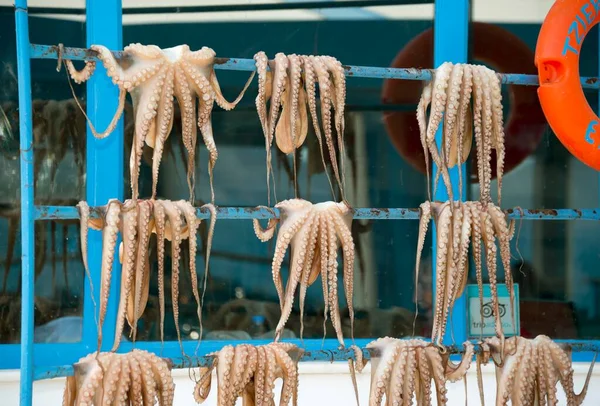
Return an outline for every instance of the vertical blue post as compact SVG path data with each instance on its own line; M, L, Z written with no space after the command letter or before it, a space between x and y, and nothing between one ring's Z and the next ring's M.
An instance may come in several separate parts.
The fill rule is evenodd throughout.
M439 67L443 62L466 63L468 56L468 38L469 0L436 0L434 16L434 68ZM466 298L464 294L456 301L449 318L449 322L444 339L444 344L451 344L453 339L458 345L467 340L467 325ZM461 169L463 177L462 190L458 188L459 184L458 167L454 167L449 171L454 198L462 200L466 199L467 177L466 165L462 164ZM441 178L438 187L433 196L434 201L448 201L448 194L446 188ZM434 224L432 228L432 236L433 252L432 259L433 278L435 282L436 262L436 229ZM439 151L442 147L442 125L436 135L436 141ZM432 174L436 174L437 166L432 164ZM435 301L435 283L433 283L433 297Z
M87 141L86 199L91 207L104 205L112 198L123 200L124 193L123 188L123 122L122 118L112 134L102 140L96 139L88 128ZM122 49L122 0L86 0L86 21L87 45L100 44L114 50ZM98 63L94 74L87 83L87 114L98 131L102 131L107 127L115 113L118 103L118 89L107 76L102 64ZM115 258L113 277L103 332L103 350L112 347L112 340L115 330L120 284L120 262ZM90 351L95 351L97 347L97 325L88 284L86 281L84 288L83 342ZM102 245L101 232L90 232L88 259L94 287L95 302L99 307L100 274Z
M32 406L33 378L34 374L33 349L34 327L34 236L34 192L33 169L32 108L29 29L28 24L27 0L15 0L16 49L18 76L18 85L20 136L20 181L21 203L21 249L22 275L21 312L20 406Z

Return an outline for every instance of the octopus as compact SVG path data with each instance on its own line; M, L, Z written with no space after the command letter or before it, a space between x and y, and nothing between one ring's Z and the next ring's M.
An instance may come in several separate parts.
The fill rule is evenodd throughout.
M447 189L450 201L454 201L448 169L458 165L460 188L462 188L461 164L467 161L471 148L474 129L478 167L478 175L481 185L480 200L485 203L491 202L491 150L495 149L497 156L498 205L501 206L501 191L505 154L501 86L500 79L494 71L482 65L456 64L445 62L436 69L433 80L425 84L417 109L417 119L420 131L420 139L424 151L427 176L429 183L429 153L438 168L435 183L436 189L440 173ZM443 141L441 150L436 146L435 135L441 123L443 127ZM431 102L430 118L426 120L426 110ZM471 95L474 100L471 108Z
M343 199L344 169L344 145L343 138L345 123L344 114L346 93L345 72L343 66L336 58L329 56L302 55L277 53L270 63L264 51L259 51L254 57L258 79L258 94L255 101L258 115L265 138L265 144L267 159L267 183L270 198L271 147L274 137L279 150L286 154L294 153L294 168L295 166L295 150L301 147L307 137L308 123L307 105L310 112L315 133L319 143L323 165L326 169L321 130L317 114L316 93L316 86L318 82L321 107L320 113L326 143L334 173ZM334 112L333 117L340 157L340 166L335 150L332 126L332 107ZM327 174L333 194L333 188L329 174ZM294 170L294 184L296 176Z
M366 348L371 355L371 380L369 398L369 406L376 406L381 405L384 395L386 399L386 405L411 405L415 396L417 406L428 406L432 404L432 378L435 385L435 394L438 406L443 406L447 404L446 381L455 382L464 378L470 366L474 351L473 345L467 340L463 345L465 350L460 363L456 365L450 361L450 354L442 351L432 344L421 339L412 339L404 340L387 337L383 337L369 343ZM356 369L360 372L367 362L363 360L362 351L355 347L354 351L358 365Z
M123 241L119 247L119 260L122 265L120 298L117 316L117 324L112 352L119 347L126 319L131 329L131 334L135 342L138 321L146 308L149 292L150 271L148 249L151 232L157 234L159 303L161 343L164 340L164 316L165 308L164 277L165 239L171 241L171 255L172 259L171 284L173 313L178 339L181 346L181 336L178 319L179 313L178 299L179 295L179 264L181 257L180 245L183 239L189 239L189 267L192 289L197 305L197 314L200 325L202 325L201 309L203 300L199 297L196 267L196 252L197 246L196 235L200 222L196 217L196 209L188 201L148 200L127 200L123 203L113 198L105 206L98 209L102 214L102 219L90 219L89 208L84 201L77 206L80 212L82 256L87 273L87 233L88 225L96 230L102 230L102 254L100 300L98 324L98 348L102 341L102 327L106 315L117 236L121 232ZM216 209L211 203L201 207L211 212L211 223L209 229L205 273L205 282L207 277L210 253L216 218Z
M253 220L255 234L263 242L270 240L274 234L277 223L281 222L272 263L272 274L281 307L281 316L276 329L276 340L278 339L291 313L296 287L300 285L299 301L301 324L300 336L303 332L303 311L307 289L320 274L325 304L324 314L326 323L328 313L329 314L340 345L344 348L341 320L339 309L337 271L338 266L337 257L340 244L343 252L343 276L346 299L351 323L352 339L354 338L353 280L354 276L354 244L350 230L354 211L345 203L325 202L316 204L300 199L289 199L274 205L280 212L280 219L271 218L264 230L257 219ZM281 267L288 245L291 251L290 270L288 282L284 293L280 273Z
M532 339L516 336L506 339L504 351L502 351L500 340L496 337L488 338L482 342L482 352L477 355L478 375L480 394L483 403L482 379L480 369L480 364L487 364L491 356L496 367L496 380L497 384L496 401L496 406L505 406L509 400L514 406L535 405L558 405L557 386L559 381L566 396L568 406L580 406L584 401L595 362L595 357L590 366L583 388L579 394L575 394L572 362L571 357L571 349L566 345L555 343L548 336L540 335Z
M504 337L500 320L500 312L497 294L496 272L497 266L497 238L511 304L513 325L514 325L514 291L510 265L510 241L514 234L514 222L507 224L506 216L500 208L491 203L485 204L478 201L470 202L427 202L420 205L420 217L416 259L415 277L418 281L418 271L420 267L420 260L429 223L432 215L435 221L437 234L436 281L436 292L432 340L440 345L445 333L449 312L455 301L464 291L468 276L468 249L472 239L472 244L480 301L483 309L483 286L481 248L481 241L483 241L492 297L492 304L495 317L496 332L499 337Z
M291 399L293 405L297 405L298 383L298 362L304 351L293 344L276 342L260 346L255 346L248 344L241 344L236 346L226 345L219 351L208 355L215 358L211 366L200 368L200 378L196 383L194 389L194 398L197 403L203 403L208 397L210 393L212 380L212 372L216 367L217 385L217 406L234 406L238 398L242 398L243 406L266 405L274 405L274 396L275 380L282 378L283 382L279 406L288 405Z
M74 366L74 375L67 377L63 397L63 406L90 406L94 405L121 406L137 405L144 406L173 406L175 386L171 374L172 364L168 359L164 359L146 351L133 349L130 353L118 354L110 352L92 353L80 359Z
M174 110L173 97L177 100L181 111L182 129L182 140L188 156L187 178L191 201L193 202L195 179L195 154L198 128L209 153L209 161L208 166L212 199L214 203L213 171L218 155L211 122L211 114L214 103L226 110L232 110L239 103L255 74L253 71L238 97L232 102L227 101L222 94L214 69L216 53L210 48L204 47L196 51L191 51L188 45L180 45L171 48L161 49L155 45L145 45L134 43L124 48L122 64L118 63L113 54L103 45L93 45L89 48L95 52L105 68L108 75L119 88L119 104L115 115L105 131L99 134L88 119L88 123L96 138L105 138L113 131L123 111L127 91L131 94L133 104L135 127L133 146L130 157L130 164L132 199L138 199L138 180L144 144L153 149L152 178L152 199L156 198L156 191L160 164L165 144L173 125ZM85 67L79 72L72 66L72 62L68 61L68 68L71 78L78 83L82 83L91 77L95 68L95 61L86 61Z

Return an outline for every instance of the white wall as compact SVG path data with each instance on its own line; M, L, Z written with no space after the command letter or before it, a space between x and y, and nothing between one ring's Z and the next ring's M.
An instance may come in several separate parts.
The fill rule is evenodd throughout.
M354 406L356 402L347 364L343 362L336 362L332 364L325 362L306 362L300 364L299 406L331 405ZM34 382L34 406L50 406L62 404L62 393L64 386L64 378ZM19 371L0 371L0 394L2 398L2 404L7 406L18 405L19 399ZM189 378L187 369L173 371L176 387L175 406L196 406L192 394L194 384ZM488 406L494 403L496 389L494 367L489 364L483 368L485 402ZM595 368L583 406L598 405L600 397L600 369ZM465 406L465 397L464 380L453 384L448 383L448 406ZM467 375L468 399L470 405L480 405L477 385L476 366L473 362ZM361 374L357 375L361 405L368 404L370 376L370 362ZM583 385L590 364L574 364L575 376L575 391L579 392ZM204 404L208 406L216 405L216 376L213 376L213 385L210 396ZM282 382L278 379L275 391L277 405ZM567 404L564 394L559 387L559 404Z

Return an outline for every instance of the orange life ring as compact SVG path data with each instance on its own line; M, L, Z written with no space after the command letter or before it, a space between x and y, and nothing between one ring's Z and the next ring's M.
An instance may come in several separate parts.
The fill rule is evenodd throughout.
M505 122L505 143L506 153L504 172L508 173L535 151L547 127L547 123L540 105L535 86L508 86L510 101L510 111ZM484 63L499 72L537 74L536 68L533 63L534 53L521 39L503 28L487 23L475 22L470 25L474 59L480 63ZM420 172L425 173L424 156L420 141L415 110L387 112L383 117L389 138L401 156ZM414 38L397 54L391 66L397 68L415 67L420 68L433 68L433 29L428 29ZM423 82L406 80L386 80L383 85L382 100L384 104L417 104L423 87ZM471 182L477 182L477 166L476 154L472 153ZM495 151L492 157L492 177L496 176Z
M600 170L600 120L588 104L581 86L579 71L579 56L584 38L591 28L600 21L600 0L557 0L548 13L541 27L536 48L535 59L540 83L538 94L543 110L554 133L569 152L582 162L596 170Z

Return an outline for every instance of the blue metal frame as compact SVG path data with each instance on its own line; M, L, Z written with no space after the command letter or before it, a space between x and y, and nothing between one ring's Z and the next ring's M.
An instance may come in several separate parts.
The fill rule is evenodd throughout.
M21 186L21 201L22 275L21 338L20 359L21 363L20 400L20 405L31 405L34 368L33 346L34 330L34 259L35 250L34 241L34 198L32 118L31 81L30 69L28 13L27 15L27 0L16 0L15 8L16 39L19 83L18 87L20 128L20 164Z
M123 176L124 143L123 138L123 119L121 118L113 134L105 139L96 139L87 125L87 161L86 194L89 205L102 205L112 198L122 201L124 197ZM88 47L94 44L101 44L116 49L122 49L122 9L121 0L86 0L86 43ZM95 124L96 128L106 128L111 121L118 104L118 88L113 85L102 64L97 64L98 74L93 75L87 83L87 115ZM103 337L113 338L115 334L116 318L120 288L120 263L116 257L113 266L116 271L113 275L106 317L103 327ZM95 303L99 303L100 271L102 248L102 235L97 232L89 232L89 240L88 261L92 277L93 285L97 287L94 291ZM86 282L84 286L85 297L82 335L83 341L88 346L96 340L97 334L96 312L91 303L89 286ZM102 350L110 350L112 343L110 339L104 340Z
M460 63L466 63L468 58L468 29L470 5L469 0L437 0L435 8L433 32L434 36L434 67L438 67L445 62ZM467 341L467 324L466 297L464 293L456 300L451 312L443 341L447 346L454 341L460 343ZM458 165L449 171L454 200L466 200L466 190L468 186L466 165L462 163L461 168L462 178L462 189L459 190L459 170ZM434 183L431 185L432 189L433 201L445 201L449 200L448 191L444 183L440 181L436 191ZM437 234L435 221L431 225L432 241L432 261L433 279L435 282L437 252L435 243ZM440 126L436 134L436 143L439 150L443 150L443 126ZM437 166L432 162L432 174L436 174ZM434 301L436 296L436 285L432 283Z
M96 350L96 326L89 285L85 284L84 315L82 341L74 344L33 344L34 262L34 220L79 218L74 207L34 206L32 118L30 59L57 59L56 47L29 44L27 0L16 0L15 9L19 87L21 189L22 261L22 294L21 345L0 345L0 356L9 368L21 368L21 406L32 405L32 385L34 380L72 374L70 365L80 357ZM122 173L123 149L123 128L121 122L112 135L103 141L96 139L87 131L87 199L91 206L105 205L109 198L123 199ZM436 0L434 34L434 65L438 66L444 61L467 62L469 0ZM87 44L100 43L114 49L122 49L122 0L87 0ZM103 67L98 63L97 72L87 84L87 114L98 128L106 126L115 110L117 91L106 76L102 74ZM511 218L550 220L600 220L600 209L558 210L506 210ZM432 70L347 66L346 76L416 80L431 80ZM303 360L346 360L350 354L345 350L336 350L337 339L305 340L303 347L308 351ZM207 362L206 357L182 360L178 342L138 342L135 347L146 349L174 359L177 366L183 367ZM418 209L384 208L380 209L355 209L355 218L410 220L418 220ZM225 219L269 218L279 213L255 208L218 208L218 218ZM466 340L466 316L465 301L463 297L456 303L447 334L453 330L455 342ZM99 287L100 273L101 239L99 233L91 232L88 257L94 285ZM104 333L108 337L113 337L119 285L118 272L114 272L112 287ZM591 361L590 351L599 351L600 341L569 340L575 351L582 351L574 356L574 361ZM254 61L249 59L227 59L221 58L215 68L220 69L254 71ZM504 84L538 85L537 75L499 74ZM463 178L463 189L458 191L458 171L454 169L449 172L455 189L453 194L464 201L468 182ZM65 47L65 58L82 60L94 56L85 50ZM218 349L231 341L203 341L201 355ZM582 77L582 87L600 89L600 81ZM447 191L441 181L434 200L447 200ZM194 354L196 341L188 341L183 343L187 354ZM133 344L126 342L121 345L119 352L131 350ZM200 218L207 218L209 214L199 208L197 213ZM362 347L371 340L361 339L355 342ZM441 132L436 135L436 142L441 145ZM105 340L103 351L113 344ZM56 366L57 359L68 366ZM116 269L120 269L118 261L114 261ZM98 303L98 288L94 292ZM466 178L467 170L463 168L462 173ZM448 334L444 341L449 342ZM435 233L433 243L435 251Z

